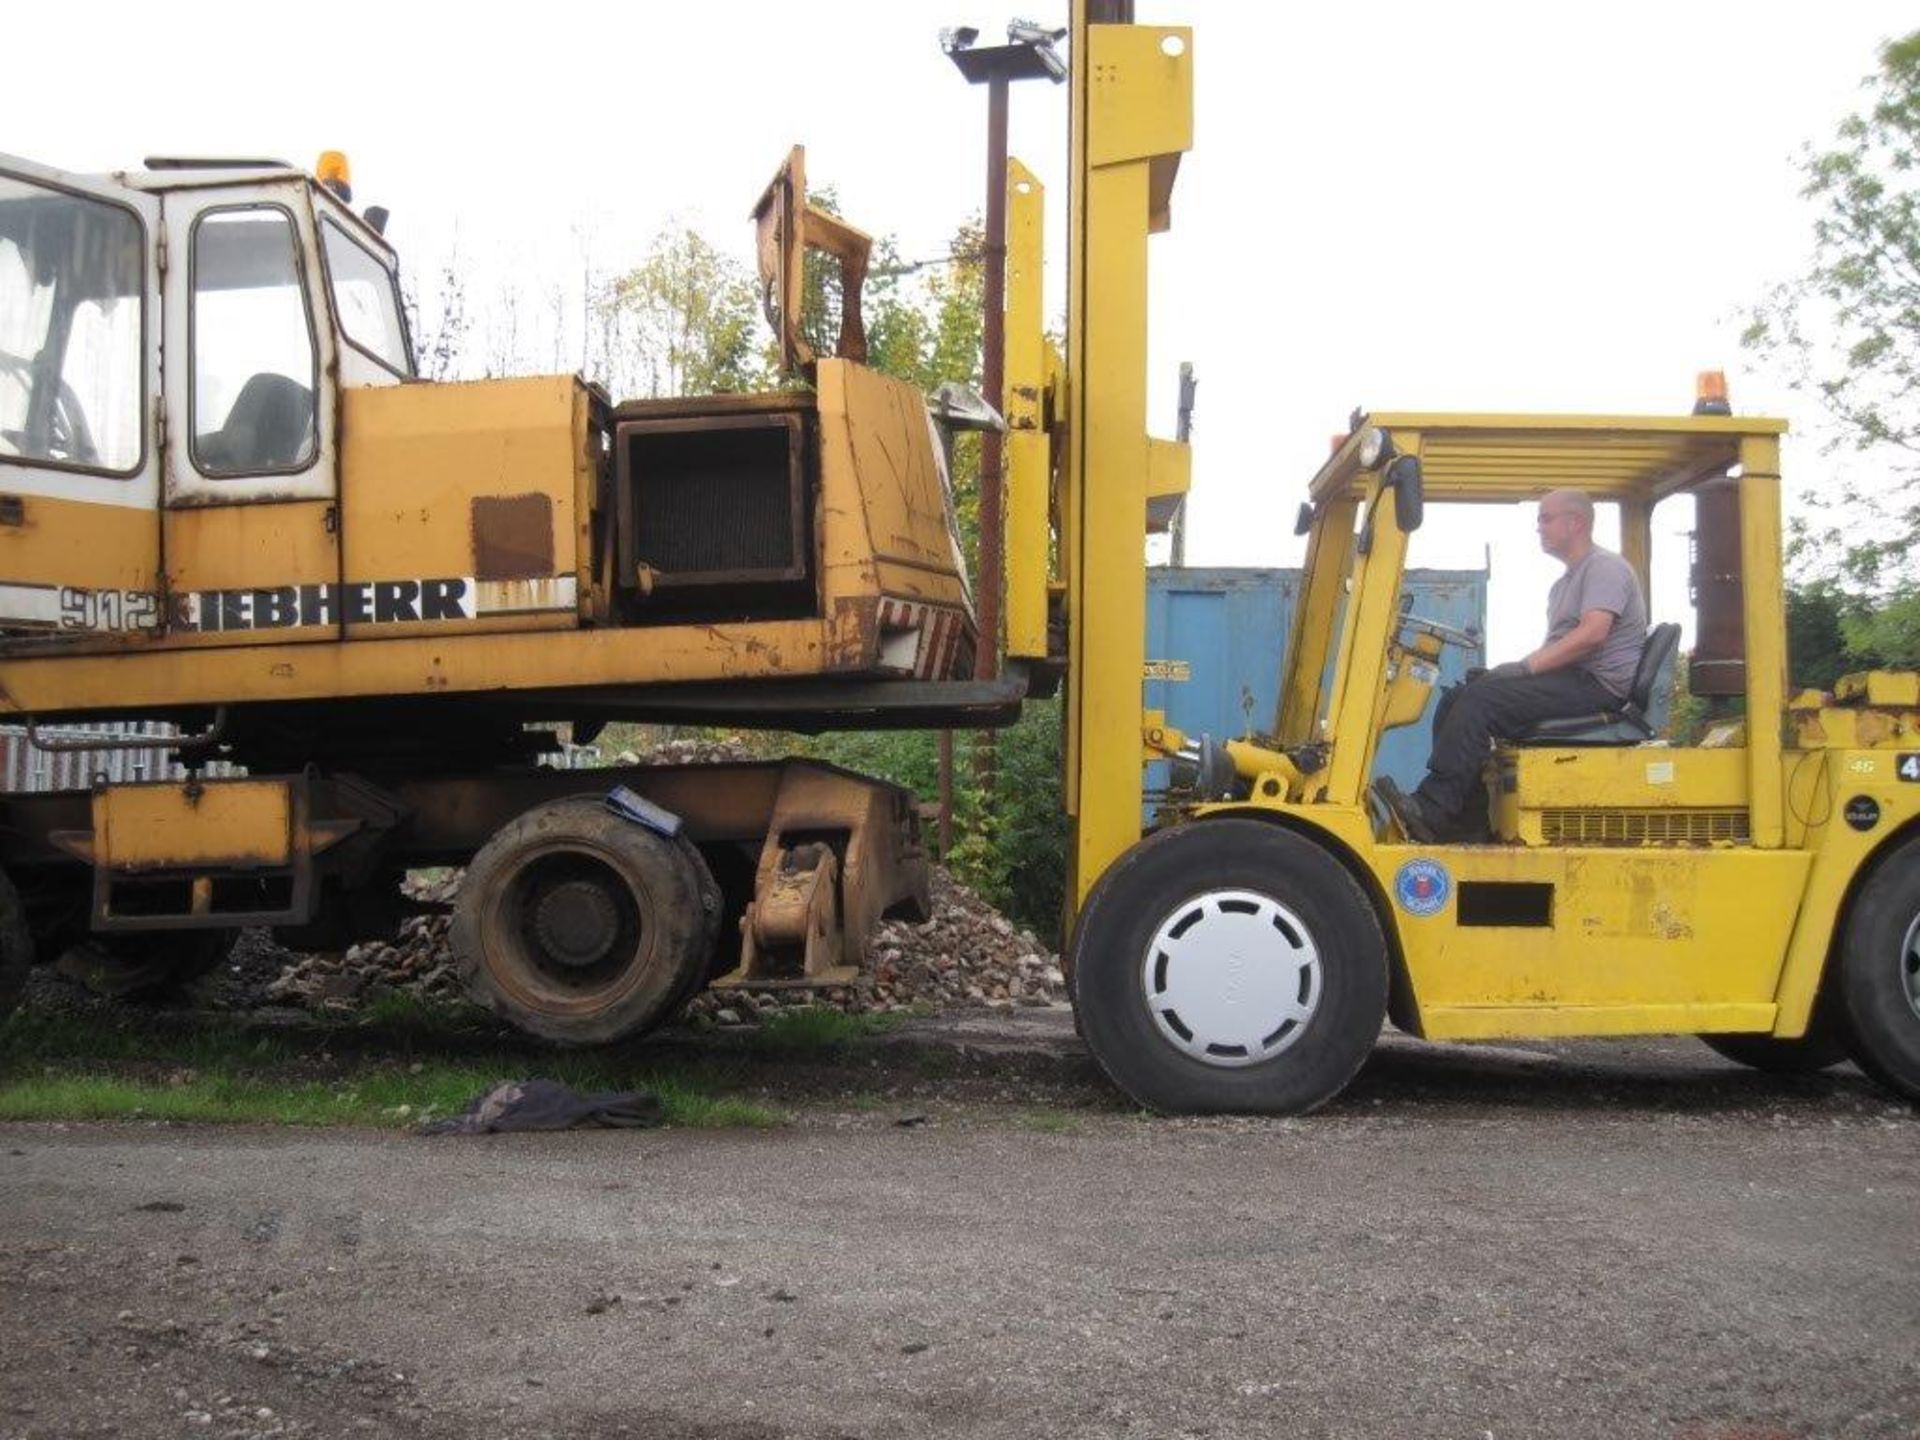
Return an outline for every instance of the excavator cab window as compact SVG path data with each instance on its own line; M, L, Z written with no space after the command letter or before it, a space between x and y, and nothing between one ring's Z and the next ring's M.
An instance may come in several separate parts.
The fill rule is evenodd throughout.
M329 275L334 308L346 341L398 376L411 379L414 373L402 317L397 280L389 267L329 218L323 218L320 228L324 258Z
M197 468L213 478L305 469L317 451L314 403L318 366L314 335L302 284L292 215L275 205L208 211L195 222L193 245L193 299L191 320L193 449Z
M0 461L15 459L124 475L138 469L143 453L143 226L135 212L117 205L0 175Z

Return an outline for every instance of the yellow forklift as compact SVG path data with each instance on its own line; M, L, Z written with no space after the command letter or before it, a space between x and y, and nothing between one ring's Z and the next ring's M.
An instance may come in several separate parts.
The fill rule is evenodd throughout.
M1362 414L1309 485L1307 562L1277 710L1269 728L1223 743L1179 734L1143 708L1144 541L1187 487L1187 448L1145 436L1148 235L1168 226L1177 161L1192 139L1192 35L1183 28L1129 24L1129 5L1092 0L1075 11L1069 320L1064 356L1040 331L1041 193L1030 171L1010 171L1008 649L1066 666L1066 805L1073 822L1069 968L1080 1031L1109 1077L1142 1104L1165 1111L1305 1112L1335 1096L1365 1061L1385 1021L1432 1039L1696 1033L1731 1057L1764 1068L1817 1069L1849 1055L1895 1091L1920 1098L1920 675L1879 673L1848 678L1831 694L1788 695L1780 520L1780 420L1707 413L1669 417ZM1489 844L1410 844L1368 790L1382 733L1417 721L1430 703L1441 647L1465 638L1401 607L1407 541L1431 503L1521 506L1566 486L1618 510L1623 552L1646 586L1655 508L1696 504L1701 645L1691 675L1725 715L1698 744L1673 744L1648 718L1678 627L1655 627L1630 702L1499 745L1488 757ZM1142 761L1177 759L1177 783L1142 840Z

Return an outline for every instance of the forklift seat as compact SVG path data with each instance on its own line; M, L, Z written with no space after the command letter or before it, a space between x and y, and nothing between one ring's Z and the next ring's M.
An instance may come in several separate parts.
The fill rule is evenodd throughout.
M1615 707L1596 713L1540 721L1509 743L1521 746L1623 746L1640 744L1655 737L1655 725L1651 718L1655 697L1667 682L1680 637L1680 625L1670 622L1649 629L1628 696Z

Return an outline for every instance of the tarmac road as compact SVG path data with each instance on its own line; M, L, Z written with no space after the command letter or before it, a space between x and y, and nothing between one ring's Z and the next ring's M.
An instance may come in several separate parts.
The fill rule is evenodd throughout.
M1786 1083L1735 1070L1689 1042L1483 1050L1389 1045L1338 1108L1304 1121L1154 1121L1118 1110L1092 1087L1054 1086L1037 1116L1020 1100L889 1099L868 1110L811 1101L776 1132L615 1132L430 1140L390 1134L90 1125L0 1127L0 1436L268 1435L774 1437L1048 1436L1680 1437L1707 1440L1920 1435L1920 1117L1854 1076Z

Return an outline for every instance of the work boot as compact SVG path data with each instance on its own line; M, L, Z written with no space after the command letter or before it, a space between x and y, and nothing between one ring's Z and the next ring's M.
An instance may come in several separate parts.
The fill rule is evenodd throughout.
M1440 827L1418 796L1403 793L1391 777L1383 776L1373 781L1372 791L1408 839L1425 844L1439 843L1441 839Z

